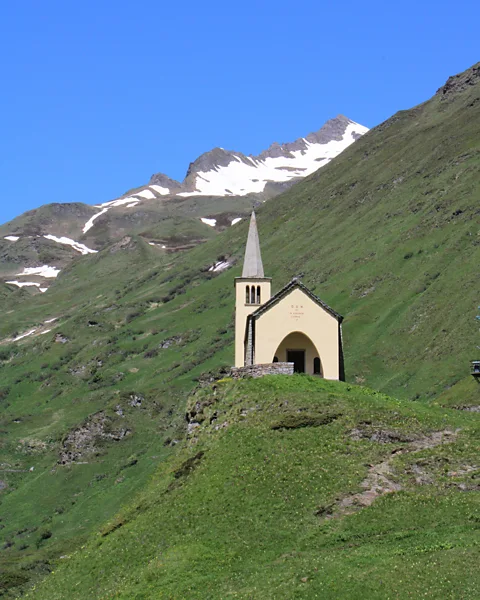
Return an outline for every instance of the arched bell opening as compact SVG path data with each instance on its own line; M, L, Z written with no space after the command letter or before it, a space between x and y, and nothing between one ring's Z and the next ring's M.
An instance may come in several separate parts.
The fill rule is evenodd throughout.
M323 371L319 353L312 341L308 336L300 332L292 332L283 339L275 351L273 361L290 362L294 362L294 371L297 373L305 373L318 376L323 377Z

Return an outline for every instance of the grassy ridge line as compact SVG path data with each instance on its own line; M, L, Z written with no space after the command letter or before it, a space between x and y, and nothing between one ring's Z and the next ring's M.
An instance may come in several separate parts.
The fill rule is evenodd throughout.
M226 598L289 598L296 597L349 598L475 597L480 588L475 566L478 556L480 509L473 474L465 468L475 462L478 421L471 415L399 401L368 390L303 376L276 377L233 384L227 380L199 392L189 403L200 423L190 441L160 467L145 491L87 542L84 548L58 564L54 573L26 597L35 598ZM371 506L329 520L323 517L340 499L360 490L369 466L408 446L410 440L442 430L460 430L453 442L392 458L392 476L403 491L379 497ZM371 433L387 436L385 444L369 440ZM364 432L364 439L352 438L352 431ZM214 411L218 421L209 422Z

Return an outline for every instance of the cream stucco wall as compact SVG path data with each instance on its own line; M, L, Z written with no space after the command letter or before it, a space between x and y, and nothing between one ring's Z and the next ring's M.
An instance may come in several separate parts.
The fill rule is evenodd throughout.
M315 302L299 288L294 288L289 294L256 319L255 330L255 364L271 363L279 347L285 351L287 347L281 343L288 335L294 332L302 333L310 339L313 345L317 350L321 361L323 376L327 379L338 380L340 375L339 352L339 324L336 318ZM303 346L307 351L306 362L307 372L313 372L313 350ZM243 333L241 353L243 361ZM279 361L285 358L277 354Z
M271 278L235 278L236 297L235 322L235 367L244 367L245 352L244 343L247 316L257 310L260 305L268 301L271 296ZM261 294L261 303L257 304L246 303L246 287L256 286L260 286Z

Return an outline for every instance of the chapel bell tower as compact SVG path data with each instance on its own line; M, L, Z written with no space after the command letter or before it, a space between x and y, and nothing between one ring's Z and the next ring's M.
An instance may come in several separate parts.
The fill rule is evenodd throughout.
M262 261L255 213L252 212L249 229L245 254L242 276L235 279L236 297L235 322L235 367L241 367L245 366L245 338L247 317L254 312L271 297L271 278L265 278Z

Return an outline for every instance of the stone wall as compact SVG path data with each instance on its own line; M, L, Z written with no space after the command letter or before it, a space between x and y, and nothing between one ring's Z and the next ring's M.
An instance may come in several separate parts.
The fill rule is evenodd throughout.
M255 365L250 365L242 367L232 367L231 372L231 377L234 379L239 379L248 377L257 378L269 375L293 375L294 371L294 363L282 362L278 362L276 363L271 363Z

